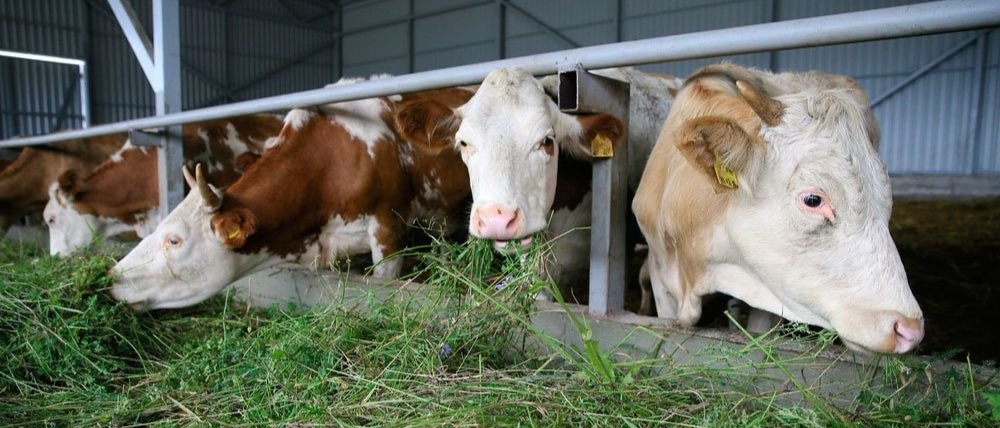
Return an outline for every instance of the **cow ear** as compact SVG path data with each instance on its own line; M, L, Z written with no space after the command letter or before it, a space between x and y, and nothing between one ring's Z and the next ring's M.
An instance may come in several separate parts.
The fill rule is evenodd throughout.
M235 166L237 172L243 173L247 171L251 165L255 163L262 155L254 153L248 152L242 154L236 158L234 162Z
M560 147L567 152L575 158L588 160L594 157L610 157L618 147L625 134L625 127L621 120L611 114L599 113L597 114L587 114L570 116L578 122L582 129L580 134L570 138Z
M225 247L232 249L241 248L246 242L249 237L256 231L257 221L256 215L248 209L243 207L239 207L223 213L216 214L212 219L212 226L214 233L222 239Z
M405 139L414 143L420 148L436 153L453 145L455 134L461 121L453 109L437 101L431 100L423 100L403 104L396 109L394 120L397 129Z
M677 131L677 147L689 162L711 180L717 191L732 190L752 182L755 176L758 165L765 149L761 141L750 136L733 120L719 116L706 116L688 120Z
M81 179L79 173L76 169L66 169L58 178L58 187L61 192L67 195L75 194L81 183Z

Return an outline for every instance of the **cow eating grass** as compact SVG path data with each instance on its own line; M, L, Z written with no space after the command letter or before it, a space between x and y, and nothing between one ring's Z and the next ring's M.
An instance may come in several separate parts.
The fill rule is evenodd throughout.
M43 214L50 233L50 254L68 255L91 242L94 236L105 239L127 232L134 232L140 239L153 232L161 218L159 211L159 190L156 172L158 149L127 144L85 177L75 169L66 170L50 188L50 197ZM282 126L280 117L263 114L187 124L183 128L185 164L192 168L200 162L208 166L208 181L218 187L226 187L235 181L263 152L267 141L276 137Z
M470 235L493 241L498 250L509 251L511 247L528 247L536 233L545 232L556 238L553 247L556 266L545 267L557 283L563 286L587 280L590 244L587 229L591 221L591 142L598 138L615 145L628 131L628 150L632 171L640 171L654 143L675 93L683 81L672 76L648 74L629 69L600 70L598 74L630 82L630 129L626 130L620 119L605 113L572 115L561 112L552 97L556 80L552 76L541 81L519 68L501 68L491 71L470 101L456 109L445 108L433 100L412 104L399 111L399 116L420 118L403 131L414 135L436 132L454 135L454 145L435 149L459 152L469 169L473 205L468 221ZM639 177L638 173L630 176L631 188L635 188Z
M195 177L185 174L193 190L159 226L112 269L117 278L111 294L137 309L155 309L188 306L205 300L239 277L282 262L296 262L309 266L326 266L336 258L361 253L371 253L376 277L393 278L400 273L401 259L389 257L402 249L407 223L423 219L445 219L463 212L469 191L468 176L457 154L450 152L435 154L413 148L411 141L399 137L391 119L394 108L431 97L451 107L463 104L473 93L469 90L455 88L333 104L320 107L318 111L298 109L288 113L276 143L237 181L223 192L207 183L199 167ZM450 144L450 136L424 135L426 144Z
M878 154L879 131L865 92L848 77L815 72L774 74L727 64L706 67L689 78L681 90L649 160L632 206L649 246L648 268L659 316L673 318L689 326L697 321L701 312L701 296L720 291L782 317L835 330L850 348L862 351L902 353L912 350L923 338L923 315L909 288L906 275L887 227L892 203L888 173Z

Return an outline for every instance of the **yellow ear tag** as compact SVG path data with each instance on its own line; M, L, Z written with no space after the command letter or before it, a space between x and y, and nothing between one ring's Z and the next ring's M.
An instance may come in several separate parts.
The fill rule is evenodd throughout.
M227 239L231 239L230 240L235 238L240 235L240 230L239 228L235 228L228 234Z
M734 189L739 187L738 177L735 172L722 162L720 158L716 158L714 165L714 167L718 182L723 186L729 188Z
M591 150L594 158L605 158L612 157L614 148L611 140L599 132L591 142Z

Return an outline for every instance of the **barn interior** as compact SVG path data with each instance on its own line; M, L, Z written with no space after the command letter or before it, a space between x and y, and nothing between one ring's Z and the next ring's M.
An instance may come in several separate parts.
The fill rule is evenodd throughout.
M812 1L762 0L689 1L603 0L596 1L452 0L87 0L72 2L9 0L0 2L0 138L5 140L0 160L14 160L21 149L15 139L316 89L345 77L381 74L403 75L481 62L610 43L920 3L912 0L834 0ZM912 289L925 313L927 334L918 352L980 363L1000 360L1000 289L1000 124L1000 31L993 27L901 38L636 65L639 70L685 76L705 65L723 61L775 71L820 70L852 76L871 95L871 104L883 131L879 151L892 178L895 204L890 225ZM175 3L177 28L162 35L177 48L173 72L162 83L181 104L166 106L154 91L127 30L123 30L121 10L151 38L160 3ZM721 306L704 324L724 322ZM44 227L35 216L22 221L30 227Z

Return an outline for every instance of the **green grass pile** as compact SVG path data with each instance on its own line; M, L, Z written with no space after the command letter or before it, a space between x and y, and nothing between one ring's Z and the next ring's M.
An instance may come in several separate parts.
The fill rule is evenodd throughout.
M255 311L221 296L192 309L136 314L107 297L109 256L50 258L37 248L0 244L0 424L73 426L196 425L357 425L454 426L458 425L629 426L676 424L699 426L732 426L925 425L933 422L966 425L1000 425L996 384L983 385L963 371L954 371L917 390L912 380L931 375L911 360L889 358L886 387L870 388L848 405L837 404L797 383L795 373L787 372L785 380L809 400L784 400L781 392L755 388L761 369L786 367L777 356L756 364L751 355L770 353L775 343L789 335L774 333L742 349L715 349L705 365L681 365L665 359L614 360L595 347L571 348L539 335L526 320L531 311L532 295L548 285L534 273L543 253L538 246L522 254L494 258L488 243L472 242L465 245L436 244L420 254L416 274L430 289L421 300L392 299L368 305L369 310L275 308ZM817 350L833 339L829 334L808 338ZM528 337L552 346L547 352L526 344ZM589 326L577 319L581 335L587 336Z

